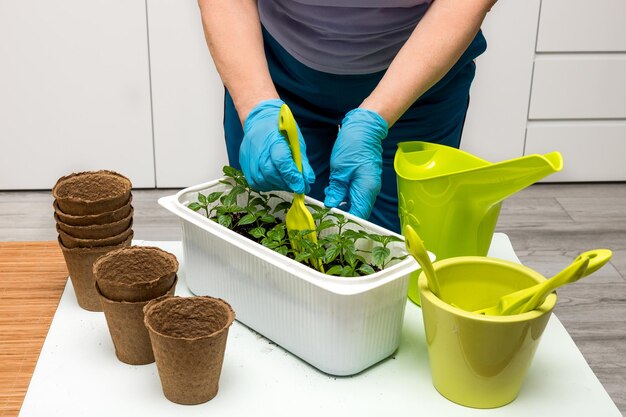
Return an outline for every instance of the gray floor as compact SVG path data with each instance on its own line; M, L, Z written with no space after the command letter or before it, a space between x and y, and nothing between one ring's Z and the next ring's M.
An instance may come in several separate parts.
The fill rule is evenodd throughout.
M508 234L518 255L525 264L549 277L572 261L579 253L590 249L606 247L615 251L611 263L589 278L559 291L559 300L556 313L570 333L593 370L622 412L626 416L626 184L546 184L534 185L507 200L502 209L497 230ZM52 214L52 199L49 192L0 192L0 241L54 240L56 236ZM134 227L136 239L151 240L180 240L179 222L155 202L160 196L172 194L174 190L135 190L133 204L135 208Z

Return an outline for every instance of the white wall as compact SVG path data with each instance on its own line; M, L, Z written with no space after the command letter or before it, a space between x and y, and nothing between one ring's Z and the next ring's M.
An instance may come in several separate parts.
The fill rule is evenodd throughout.
M49 189L59 177L73 171L110 168L129 176L136 187L183 187L217 177L226 161L222 123L223 89L206 47L196 0L0 0L0 189ZM535 152L562 151L565 159L565 171L549 180L570 181L626 180L622 156L626 148L625 70L626 46L625 4L623 0L596 0L591 11L586 0L523 0L497 3L482 26L489 44L487 52L477 60L477 75L471 91L471 102L461 147L493 162ZM603 149L589 152L589 144Z

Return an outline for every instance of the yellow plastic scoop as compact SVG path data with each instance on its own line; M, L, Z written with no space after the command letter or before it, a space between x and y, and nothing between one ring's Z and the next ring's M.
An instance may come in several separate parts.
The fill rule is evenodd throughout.
M409 224L404 226L403 233L404 234L406 247L409 252L421 266L427 278L429 290L436 296L440 297L440 287L436 273L430 260L430 258L422 240L417 233Z
M491 307L475 311L473 313L488 315L506 315L521 314L536 309L544 302L546 297L556 289L564 285L575 282L581 278L589 275L597 270L610 260L612 252L606 249L597 249L580 254L574 261L574 262L553 277L541 283L501 297L497 304Z
M282 104L279 114L279 129L281 133L286 139L289 144L296 166L301 173L302 171L302 161L299 143L299 138L295 120L291 111L287 105ZM305 205L304 200L304 195L295 193L291 207L286 214L286 226L288 231L301 230L310 230L314 231L316 227L314 220L310 212ZM311 259L313 267L324 273L323 267L316 259ZM316 243L317 241L316 232L311 232L304 237ZM298 245L291 242L292 248L297 251L301 250Z

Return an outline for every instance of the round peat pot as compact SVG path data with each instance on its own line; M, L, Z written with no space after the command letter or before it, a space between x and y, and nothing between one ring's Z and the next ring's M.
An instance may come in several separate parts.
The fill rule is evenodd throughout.
M57 223L56 229L64 246L71 249L74 248L90 248L110 246L115 246L126 240L130 237L132 239L134 233L132 229L132 220L129 227L121 233L113 236L101 239L83 239L74 237L61 230L60 226Z
M131 226L133 215L133 211L132 208L126 217L118 221L106 224L77 226L69 225L63 222L55 212L54 218L60 229L67 234L72 237L80 239L106 239L117 235L125 231Z
M175 256L157 247L133 246L111 252L96 261L93 267L94 275L102 295L111 300L118 301L134 302L147 301L163 295L168 291L175 279L179 264Z
M502 316L486 316L470 312L495 305L501 296L532 286L545 280L542 275L531 269L515 263L492 258L472 257L451 258L439 261L434 264L441 288L440 299L429 290L425 273L421 273L418 280L429 358L434 386L443 396L456 403L473 408L493 408L502 406L514 400L518 395L541 337L557 300L556 294L550 294L538 309L518 315Z
M181 404L199 404L209 401L217 395L219 382L229 328L234 319L235 315L230 305L223 300L202 295L201 297L171 297L150 302L144 308L145 324L148 329L164 394L170 401Z
M144 314L143 309L149 301L130 302L122 301L115 301L103 296L96 281L96 289L99 295L109 331L111 336L117 358L122 362L133 365L140 365L154 363L154 357L149 335L146 327L144 323ZM174 295L177 280L175 279L171 286L163 297Z
M126 204L130 196L132 185L130 180L124 176L113 171L102 170L76 173L60 178L52 189L52 193L61 211L66 214L73 215L94 215L112 211L118 209Z
M100 301L95 285L95 280L93 274L93 263L100 257L113 250L128 246L130 246L132 239L132 234L126 240L115 246L109 246L89 248L68 248L64 246L60 238L58 239L66 264L78 303L81 308L90 311L102 311L102 307Z
M53 206L56 216L59 220L67 225L74 226L83 226L100 225L112 223L119 221L127 217L133 208L131 204L132 200L132 194L131 194L128 201L121 207L115 210L98 214L88 215L72 215L62 212L59 208L56 199L53 203Z

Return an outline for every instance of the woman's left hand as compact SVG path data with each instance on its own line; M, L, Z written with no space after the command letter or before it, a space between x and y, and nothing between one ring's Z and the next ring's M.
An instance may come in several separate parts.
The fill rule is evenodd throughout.
M331 154L329 186L325 190L326 197L324 203L328 207L336 207L347 198L350 206L349 213L364 219L368 218L371 213L375 200L381 188L382 162L382 140L386 138L388 131L388 124L379 114L373 111L361 108L357 108L347 113L343 121Z

